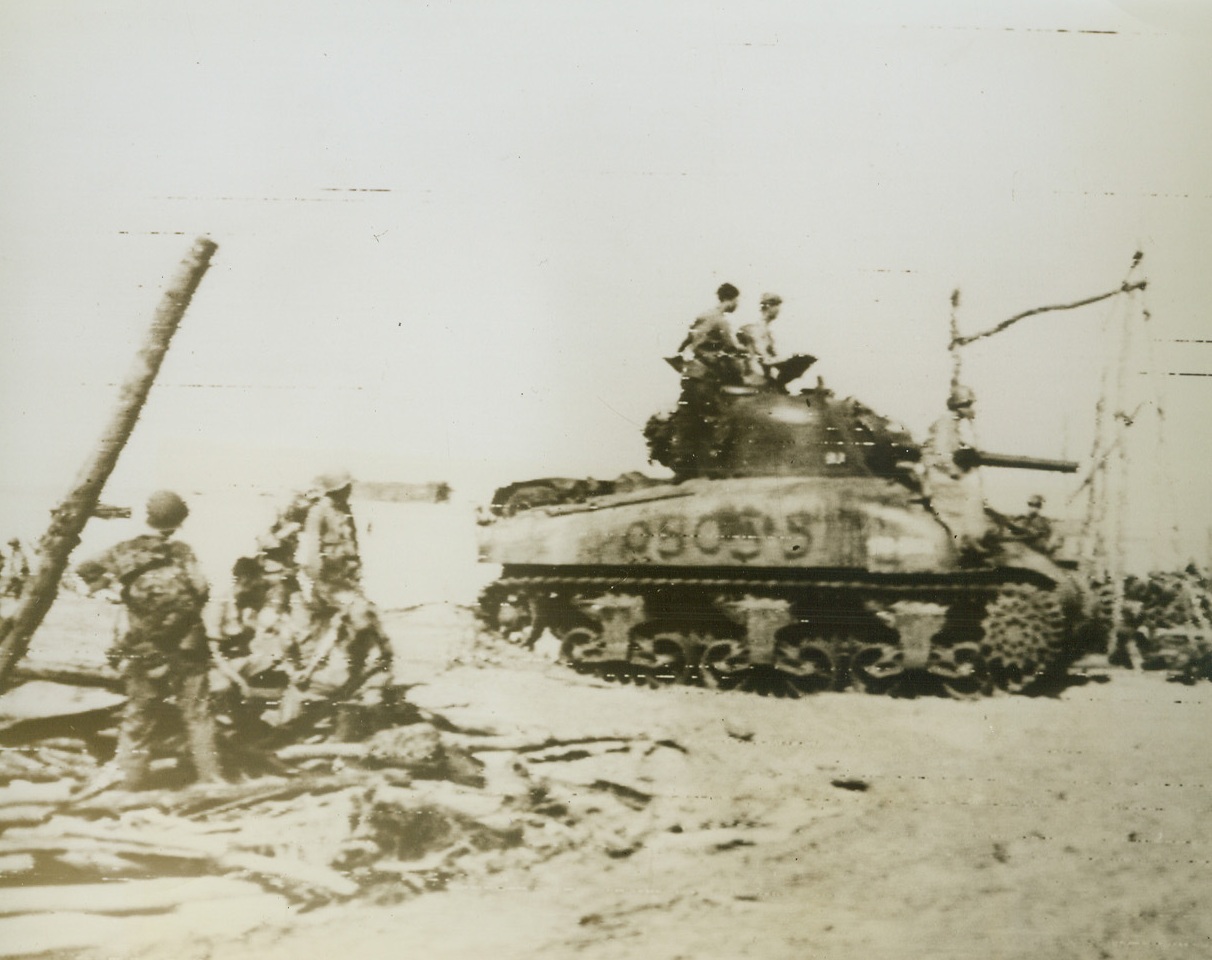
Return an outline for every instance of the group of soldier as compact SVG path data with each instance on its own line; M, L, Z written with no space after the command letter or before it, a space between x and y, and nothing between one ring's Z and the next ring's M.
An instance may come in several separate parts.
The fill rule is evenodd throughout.
M740 297L739 289L730 283L723 283L717 290L717 305L697 317L677 351L684 358L680 368L684 379L692 385L702 384L705 390L722 385L761 384L772 378L772 366L777 360L772 328L781 308L782 298L776 293L764 293L760 299L760 319L741 326L734 334L728 318L738 308Z
M716 305L695 318L675 355L665 359L681 374L681 392L676 413L652 418L646 431L653 460L672 468L679 476L710 474L724 457L730 436L726 413L734 395L759 389L782 389L786 374L799 374L812 362L812 358L795 358L796 370L784 371L787 362L778 361L772 326L780 311L783 299L776 293L764 293L760 301L760 317L734 331L729 318L738 308L741 293L731 282L718 286Z
M148 498L146 517L148 532L120 543L77 567L78 582L87 593L105 595L125 608L126 629L109 654L120 672L127 699L121 720L115 761L127 790L147 787L152 756L174 746L174 727L183 728L187 756L199 781L220 781L225 777L213 708L218 687L248 697L254 685L277 684L278 695L262 713L266 723L286 724L297 717L302 703L322 699L337 706L339 738L344 707L375 697L391 676L392 648L374 607L361 588L362 566L349 498L353 481L347 473L325 474L283 512L254 555L239 559L233 568L234 596L225 604L210 603L210 588L192 549L175 535L190 513L186 502L173 491L159 491Z
M8 617L21 596L26 582L30 575L30 564L21 539L13 537L9 541L6 548L0 548L0 618Z

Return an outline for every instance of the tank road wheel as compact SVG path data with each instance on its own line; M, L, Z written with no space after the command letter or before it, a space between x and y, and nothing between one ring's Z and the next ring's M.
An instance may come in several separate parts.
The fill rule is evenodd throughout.
M531 593L510 593L501 599L496 612L497 629L504 638L511 642L532 648L540 632L539 627L538 598Z
M981 652L989 666L991 678L996 685L1012 692L1019 692L1043 675L1058 659L1061 652L1063 633L1063 616L1059 602L1051 593L1027 584L1011 584L1001 588L998 594L987 606L982 624L983 636Z
M575 626L560 632L559 637L561 641L561 657L577 671L583 673L599 673L607 662L607 651L601 629L593 625L586 624Z
M944 692L956 699L975 699L988 692L989 680L988 669L979 644L966 642L947 647L932 649L928 672L940 682Z
M537 595L525 590L511 590L499 584L491 584L480 594L477 615L486 629L508 641L532 647L541 632L540 613L540 600Z
M708 636L703 638L703 649L699 660L700 672L704 685L714 689L731 690L741 687L749 677L751 670L747 645L743 639Z
M676 631L660 631L651 636L638 635L633 638L629 659L636 683L659 686L686 682L688 675L688 659L684 636Z
M788 628L778 640L776 644L773 663L776 685L775 693L796 697L805 694L819 692L835 688L839 680L839 670L830 651L827 646L817 642L813 634L802 629Z
M850 666L850 674L853 684L859 689L869 693L879 694L888 693L905 674L903 652L893 643L869 643L859 648L853 655Z

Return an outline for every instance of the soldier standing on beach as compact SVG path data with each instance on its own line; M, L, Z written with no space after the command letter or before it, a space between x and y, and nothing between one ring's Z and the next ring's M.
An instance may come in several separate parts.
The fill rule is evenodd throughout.
M362 586L362 564L350 501L352 478L348 472L341 471L316 478L317 500L308 512L300 535L297 560L300 580L312 616L313 632L304 649L294 685L303 691L322 672L330 675L328 693L339 701L364 702L371 694L367 683L373 676L380 686L390 678L393 655L391 643L382 626L375 605L365 596ZM331 670L337 660L344 660L343 669ZM337 731L342 738L347 731Z
M116 757L126 789L144 789L154 748L170 744L164 722L176 714L184 725L189 753L197 780L221 783L222 778L209 702L210 651L201 616L210 589L190 546L172 537L188 515L188 507L178 494L161 490L148 498L146 519L151 532L120 543L76 569L89 593L112 589L127 611L127 630L110 655L120 666L127 700L120 725Z

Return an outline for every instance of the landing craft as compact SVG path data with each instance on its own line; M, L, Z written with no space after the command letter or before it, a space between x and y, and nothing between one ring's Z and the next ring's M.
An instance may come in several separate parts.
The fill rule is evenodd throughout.
M879 693L932 691L968 698L1000 689L1019 692L1065 670L1098 636L1093 600L1072 563L996 533L996 515L989 510L989 533L976 548L960 544L931 507L914 468L923 450L907 432L854 399L840 399L822 385L792 394L778 377L761 384L726 388L707 421L687 407L651 419L645 431L652 459L674 470L671 481L625 476L614 482L539 480L502 487L481 527L480 560L502 565L502 575L480 598L485 621L503 634L532 643L546 629L559 639L562 660L578 670L649 685L694 683L790 696L845 687ZM958 456L966 470L978 465L1073 472L1076 463L989 454L966 448Z

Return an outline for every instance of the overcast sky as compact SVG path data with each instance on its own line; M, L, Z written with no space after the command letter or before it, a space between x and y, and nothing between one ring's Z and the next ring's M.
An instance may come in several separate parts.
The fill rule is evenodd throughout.
M1212 28L1205 4L1059 1L768 3L50 2L0 0L0 312L6 346L0 361L3 528L32 535L45 523L27 504L61 497L97 437L165 284L198 234L220 245L106 498L129 503L148 489L286 488L339 461L367 479L448 480L477 496L529 475L611 476L644 466L643 421L677 399L677 378L662 361L725 279L743 290L738 323L754 318L763 289L783 295L779 347L821 357L814 373L923 435L947 396L949 293L961 289L960 328L972 333L1026 309L1115 289L1139 248L1150 287L1143 298L1037 317L965 352L965 374L980 396L978 433L988 449L1079 458L1087 453L1111 323L1127 309L1141 334L1129 387L1139 420L1133 505L1154 534L1178 516L1187 545L1207 556L1210 523L1212 324L1208 239L1212 234ZM994 502L1011 511L1037 486L1062 513L1069 479L1011 473L992 481ZM1146 435L1160 396L1166 424L1164 443Z

